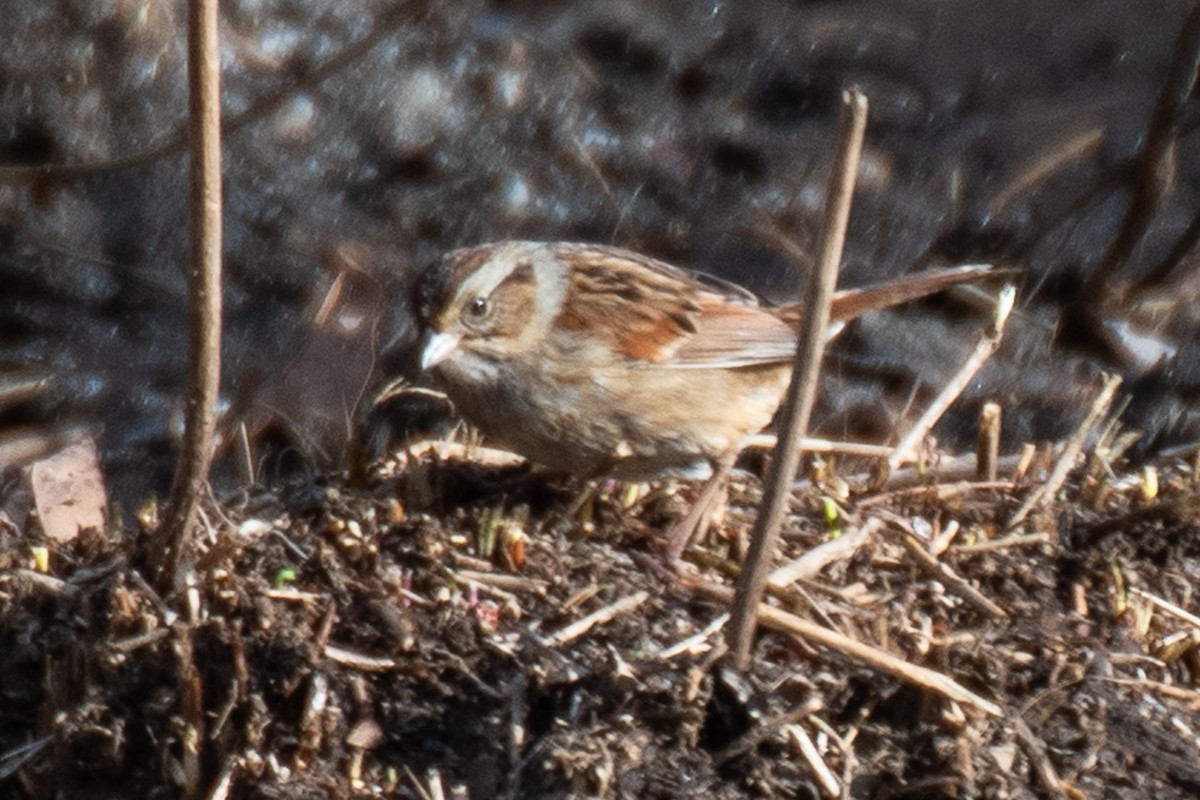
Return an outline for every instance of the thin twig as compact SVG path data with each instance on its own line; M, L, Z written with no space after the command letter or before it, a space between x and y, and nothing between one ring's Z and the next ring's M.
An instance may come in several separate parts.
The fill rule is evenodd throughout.
M239 463L242 474L242 484L248 487L255 485L255 472L253 451L245 421L238 423L237 430L239 449Z
M900 442L888 459L889 469L895 469L909 459L919 444L951 405L968 386L978 371L999 346L1003 331L1015 299L1015 289L1010 285L1004 287L997 297L991 328L982 336L969 356L952 379L945 385L925 412Z
M834 649L863 664L956 702L972 706L990 715L1000 717L1003 713L999 706L970 691L947 676L924 667L908 663L893 655L769 605L761 603L756 610L758 621L765 626L781 632L797 635L809 641ZM726 587L685 576L679 582L699 595L708 597L720 602L731 602L734 592Z
M22 579L32 586L56 595L69 588L68 582L56 577L38 572L31 569L17 569L7 572L7 577Z
M182 727L180 738L186 744L182 747L179 763L182 797L189 798L199 795L203 754L198 744L206 739L207 716L204 711L205 686L197 664L195 649L196 628L189 624L172 625L177 673L176 677L179 708L178 714Z
M996 551L1019 547L1038 546L1049 544L1051 540L1050 534L1043 532L1023 535L1015 535L968 544L953 546L954 551L961 554L979 553Z
M295 602L313 606L317 606L327 599L324 595L314 592L305 591L287 587L268 589L263 592L264 596L270 599L288 602Z
M851 456L886 457L891 454L893 447L868 443L851 442L808 437L801 437L798 441L799 450L810 453L833 453ZM749 437L745 444L744 450L759 449L771 450L778 445L779 437L769 433L762 433Z
M909 531L901 531L901 542L909 554L928 575L946 585L950 591L962 598L970 604L996 620L1007 619L1009 615L1000 607L989 599L964 579L956 574L951 568L928 553L917 538Z
M579 637L596 625L605 623L624 613L631 611L639 606L648 599L649 595L646 591L640 591L598 610L563 628L557 632L546 637L545 643L549 646L559 646Z
M976 492L1011 491L1014 487L1014 482L1005 480L989 481L969 481L961 480L950 483L935 482L943 480L940 470L931 471L925 481L936 481L932 484L909 486L880 493L859 500L856 506L859 510L873 507L890 505L900 498L911 496L924 497L930 500L942 501Z
M421 800L434 800L431 796L425 789L421 782L412 770L407 765L402 763L402 767L413 788L417 793Z
M797 349L795 364L784 407L779 446L772 462L761 507L753 531L749 550L739 580L727 633L729 646L736 669L744 670L748 665L752 640L756 625L756 611L762 596L772 555L800 457L798 439L805 435L815 399L819 369L827 337L831 302L841 260L855 182L865 134L868 106L867 97L855 89L844 94L839 121L837 143L827 194L817 270L812 272L805 296L808 306Z
M215 411L219 392L221 323L221 224L220 73L217 0L195 0L188 4L189 110L191 133L191 245L189 281L189 370L184 434L171 492L160 529L156 533L151 560L160 591L166 592L177 586L178 568L209 470L216 422Z
M729 614L721 614L699 632L659 652L657 656L661 661L666 661L684 652L697 652L700 648L711 649L711 645L706 644L708 640L727 624L729 618Z
M1116 375L1109 375L1105 379L1102 387L1086 416L1068 441L1053 470L1047 480L1034 491L1009 522L1007 527L1011 529L1022 523L1032 510L1042 504L1055 493L1065 480L1082 450L1087 434L1107 411L1121 382L1121 378Z
M233 785L233 780L238 768L238 759L231 757L227 758L212 788L207 796L207 800L224 800L228 797Z
M937 463L920 468L915 466L905 467L890 473L880 489L898 492L950 482L969 484L969 487L986 488L994 482L974 482L977 471L977 458L972 454L967 456L941 458ZM1021 455L1001 456L998 465L999 480L995 482L997 488L1011 488L1021 466ZM852 483L872 485L873 476L866 474L850 476L847 480ZM1002 476L1013 476L1007 481Z
M17 772L23 767L40 756L43 751L53 744L55 740L55 736L46 736L34 741L17 746L10 750L0 754L0 780L5 780Z
M1195 627L1200 629L1200 618L1188 611L1162 598L1135 587L1130 587L1129 592L1134 595L1140 597L1161 610Z
M338 664L356 670L366 672L386 672L395 668L397 664L393 658L373 656L330 644L326 644L323 650L325 657Z
M847 558L868 542L877 531L883 527L883 521L873 517L862 524L853 527L838 537L830 540L806 552L801 556L771 572L766 581L772 589L784 589L799 580L813 577L829 563Z
M714 760L719 764L725 764L734 760L755 749L761 744L774 736L789 725L796 724L812 712L806 708L793 708L761 721L724 748L714 754Z
M814 775L826 796L832 798L837 798L841 796L841 788L839 782L820 755L812 739L804 728L798 724L787 725L785 730L789 738L799 751L812 770Z
M156 643L169 636L171 632L169 628L154 628L144 633L113 641L108 646L115 652L127 654Z
M451 573L454 578L463 581L472 581L479 584L484 584L510 592L518 592L531 593L544 596L549 588L549 583L543 580L524 576L468 569L456 569Z
M995 482L997 476L1001 428L1001 406L993 402L984 403L980 413L977 452L977 479Z
M1069 796L1063 787L1062 783L1049 759L1046 746L1034 733L1024 720L1015 714L1011 721L1016 739L1032 766L1047 793L1057 800L1068 800Z
M1097 151L1104 141L1104 130L1100 127L1091 127L1055 141L1049 148L1039 153L1019 168L1014 177L993 196L988 205L988 216L999 216L1011 200L1036 186L1067 165Z
M152 605L165 625L170 626L174 624L178 618L178 614L170 608L160 595L137 570L130 570L127 574L128 580L139 590L143 593L144 599Z

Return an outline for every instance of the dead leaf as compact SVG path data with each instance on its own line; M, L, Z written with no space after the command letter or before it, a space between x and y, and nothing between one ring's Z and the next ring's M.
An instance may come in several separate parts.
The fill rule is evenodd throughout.
M90 436L82 436L54 454L35 462L30 469L30 486L43 529L49 538L56 541L68 541L76 537L81 529L104 527L107 495L95 442Z

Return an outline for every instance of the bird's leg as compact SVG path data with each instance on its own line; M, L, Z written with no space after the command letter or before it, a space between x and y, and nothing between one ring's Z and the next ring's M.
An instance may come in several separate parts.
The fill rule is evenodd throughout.
M707 528L711 520L711 515L727 491L728 483L737 454L735 452L724 456L714 463L714 471L701 487L698 495L687 514L668 531L666 548L664 554L665 560L668 566L675 565L690 543Z

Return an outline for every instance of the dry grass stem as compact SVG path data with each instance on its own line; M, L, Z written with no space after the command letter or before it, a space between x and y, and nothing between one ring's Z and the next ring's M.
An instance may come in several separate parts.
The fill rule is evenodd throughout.
M1034 733L1024 720L1019 717L1013 717L1011 721L1016 738L1047 793L1057 800L1070 800L1071 796L1067 792L1048 757L1045 744Z
M248 487L254 485L256 481L256 471L254 465L253 450L245 422L240 422L237 427L239 466L243 484Z
M1182 686L1144 679L1131 679L1109 678L1108 680L1113 683L1159 694L1163 696L1189 702L1192 712L1200 712L1200 690L1187 688Z
M1162 598L1135 587L1129 587L1129 593L1145 600L1159 609L1195 627L1200 630L1200 618L1185 609Z
M995 482L998 472L999 451L1001 430L1001 408L998 403L988 402L982 408L980 414L977 453L977 479Z
M1116 375L1108 375L1103 384L1086 416L1068 440L1047 480L1036 489L1014 515L1007 525L1009 529L1015 528L1035 509L1051 499L1063 483L1082 451L1087 435L1108 410L1122 379Z
M833 453L851 456L870 457L886 457L892 453L893 448L885 445L839 441L819 438L801 437L799 441L799 447L802 451L812 453ZM768 433L762 433L751 437L746 444L746 449L764 449L769 450L775 448L778 443L778 437Z
M729 619L729 614L721 614L696 634L681 641L659 652L658 656L660 660L667 661L683 653L696 653L711 648L707 641L725 626Z
M927 552L922 543L909 531L902 531L900 539L907 552L930 577L945 584L950 591L959 596L976 608L994 619L1007 619L1009 615L1005 611L958 575L947 565L939 561Z
M1025 547L1046 545L1050 543L1052 536L1048 533L1043 532L1024 535L1015 535L969 544L958 545L953 548L958 553L976 553L991 552L1018 547Z
M122 653L131 653L144 647L157 643L170 635L170 630L166 628L156 628L142 634L115 641L109 646L112 650Z
M810 767L825 796L832 798L837 798L841 796L841 787L837 778L825 763L808 733L801 725L797 724L787 725L785 729L790 741L794 744Z
M1103 128L1094 127L1059 139L1050 147L1019 168L1014 177L998 191L988 205L989 215L994 216L999 215L1011 200L1037 186L1063 167L1095 152L1103 142L1105 133Z
M781 632L793 634L838 651L858 662L939 695L951 701L971 706L989 715L1000 717L1003 713L999 706L972 692L945 675L921 666L911 664L893 655L769 605L761 604L758 608L758 621L765 626ZM733 592L725 587L693 579L684 583L697 594L725 602L732 602Z
M27 764L41 756L42 752L54 742L55 736L47 736L14 748L0 755L0 780L5 780L20 770Z
M366 672L386 672L395 669L397 665L393 658L373 656L357 652L330 644L326 644L323 651L325 656L337 664L356 670Z
M455 569L453 575L457 580L474 582L482 585L486 585L509 592L527 592L544 595L548 588L546 582L530 578L524 576L470 569Z
M402 764L403 771L408 779L411 786L417 794L420 800L433 800L432 796L424 787L420 780L407 764Z
M396 468L401 469L411 461L431 456L440 461L462 461L481 465L486 467L503 468L519 466L527 462L524 457L507 450L491 448L451 441L429 440L415 443L396 455L398 463Z
M289 602L297 602L318 605L326 601L326 597L320 594L284 587L280 588L276 588L265 590L263 595L271 599Z
M946 500L976 492L1010 491L1015 487L1012 481L1002 480L998 481L958 481L951 483L939 483L932 485L919 485L880 493L860 500L856 506L860 509L888 505L899 499L909 496L924 496L939 500ZM937 479L940 473L934 470L925 480Z
M772 590L782 590L799 580L813 577L828 564L848 558L869 541L883 526L882 520L874 517L861 524L851 528L838 537L830 540L808 551L803 555L776 569L768 576L767 583Z
M634 594L624 598L600 609L563 628L557 632L546 637L545 642L547 646L561 646L581 636L595 626L606 623L619 616L635 609L649 598L649 594L644 591L639 591Z
M971 353L955 375L942 389L926 411L896 447L888 459L889 467L894 470L903 463L912 459L913 454L932 428L950 406L966 388L982 366L998 348L1015 299L1015 290L1011 285L1003 287L996 300L991 329L983 334Z
M928 486L931 482L960 482L975 481L977 473L977 460L974 454L955 458L940 458L938 463L921 467L906 467L890 472L882 488L890 490L898 490L905 487ZM998 464L998 476L1006 486L1011 486L1011 481L1015 479L1019 467L1020 454L1000 457ZM854 476L854 481L865 482L870 481L870 476ZM1007 482L1002 476L1011 476Z
M238 768L238 759L230 758L224 764L211 790L207 796L207 800L224 800L228 797L233 785L233 780Z

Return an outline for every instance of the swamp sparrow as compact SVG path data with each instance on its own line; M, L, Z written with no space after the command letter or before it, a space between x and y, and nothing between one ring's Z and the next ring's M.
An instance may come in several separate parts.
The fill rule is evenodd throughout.
M663 477L705 479L736 456L746 438L760 431L773 417L789 380L803 303L769 307L741 287L680 269L630 251L600 245L506 241L453 251L419 279L415 304L424 338L420 361L469 422L531 460L575 475L640 480ZM983 275L988 267L973 266L915 274L871 287L836 293L830 318L836 326L873 309L892 306Z

